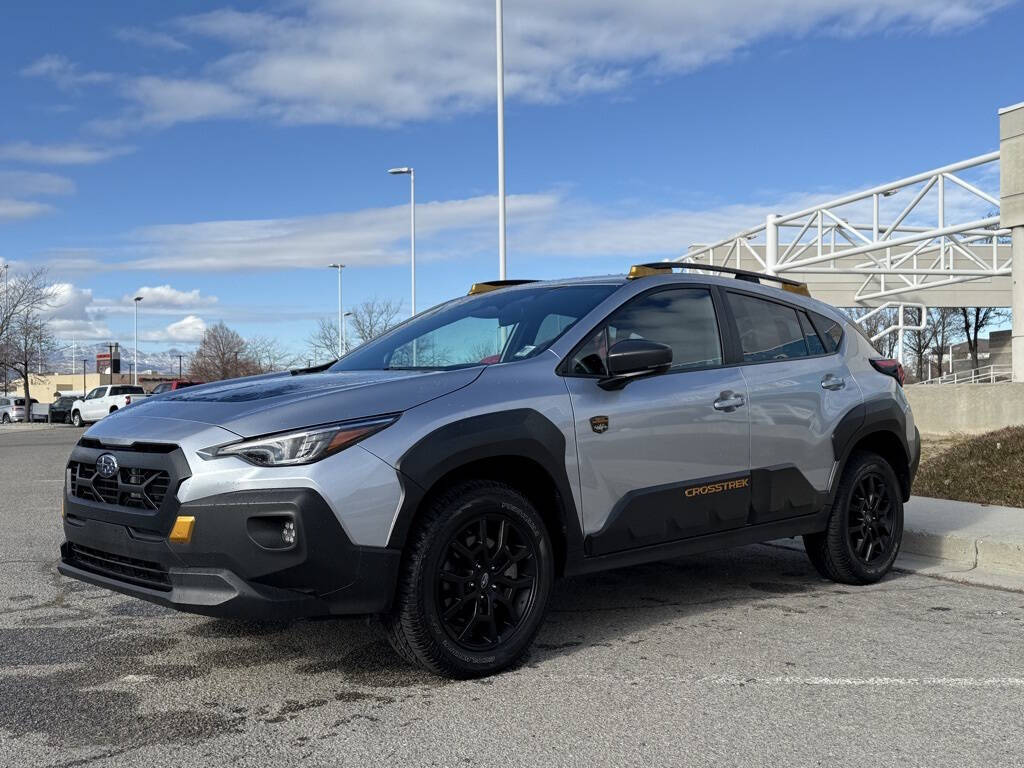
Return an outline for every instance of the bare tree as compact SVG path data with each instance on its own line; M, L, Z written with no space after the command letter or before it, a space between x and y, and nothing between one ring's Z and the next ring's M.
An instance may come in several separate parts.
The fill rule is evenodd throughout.
M16 318L23 315L41 311L53 305L56 298L56 292L46 268L38 268L22 275L17 275L7 280L6 285L0 287L3 291L2 304L0 308L0 339L5 339Z
M53 305L56 298L56 292L45 268L37 268L27 273L8 279L3 286L2 304L0 304L0 366L3 370L5 389L9 371L13 370L21 376L24 382L26 398L28 398L30 385L28 371L41 361L53 345L53 339L41 317L42 312ZM25 363L26 358L31 358L29 365Z
M284 349L277 340L267 337L257 336L247 340L246 347L247 355L253 363L257 373L266 373L285 370L296 365L296 356Z
M248 346L243 338L235 331L229 328L222 321L206 329L190 364L190 376L194 379L204 381L215 381L252 375L258 372L258 365L252 358Z
M981 331L1007 318L1007 312L1001 308L987 307L960 307L961 330L967 342L972 361L972 366L975 370L979 367L978 346L978 339Z
M935 339L935 327L925 318L922 324L921 312L920 308L909 308L905 317L907 324L924 325L924 330L910 330L905 333L905 346L914 359L914 373L916 380L920 381L925 378L925 365L931 365L928 357Z
M397 319L401 311L401 302L389 299L380 299L375 297L363 302L353 308L351 319L353 331L361 343L365 343L380 335L397 324Z
M27 412L30 413L31 394L30 387L34 368L41 367L47 356L53 352L56 347L56 342L46 321L37 310L23 310L20 314L16 315L8 329L8 339L5 348L6 365L22 379Z
M306 343L315 360L323 358L330 360L336 358L339 346L338 341L339 332L337 323L329 318L319 318L316 330L307 338Z
M959 335L959 310L947 307L929 309L929 325L933 330L933 341L939 377L943 375L943 362L950 345L956 342Z

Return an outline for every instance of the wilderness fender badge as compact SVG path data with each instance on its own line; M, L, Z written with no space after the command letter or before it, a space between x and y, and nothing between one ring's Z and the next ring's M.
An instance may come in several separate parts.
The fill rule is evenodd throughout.
M603 416L595 416L590 418L590 423L594 433L601 434L607 431L609 427L609 417L601 415Z

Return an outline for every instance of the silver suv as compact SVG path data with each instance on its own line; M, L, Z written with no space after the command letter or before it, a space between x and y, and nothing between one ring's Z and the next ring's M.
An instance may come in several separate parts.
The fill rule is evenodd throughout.
M845 314L801 294L801 285L752 273L674 273L673 264L635 266L628 276L475 285L469 295L428 310L330 365L187 388L118 411L89 429L74 449L67 467L61 573L185 611L218 616L281 618L333 614L376 613L398 654L439 674L465 678L494 672L519 660L539 630L555 578L802 534L813 565L826 577L849 585L876 582L890 569L900 547L904 508L919 459L919 437L902 388L902 367L878 354Z

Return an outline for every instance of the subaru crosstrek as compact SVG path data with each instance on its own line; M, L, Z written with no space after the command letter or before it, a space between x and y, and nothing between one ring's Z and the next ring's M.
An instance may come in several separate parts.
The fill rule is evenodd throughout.
M900 363L882 358L846 314L808 297L802 285L751 273L674 272L679 263L635 266L629 275L541 282L513 281L475 285L469 295L425 311L329 365L180 389L119 410L93 426L73 449L66 471L61 574L179 609L214 616L276 619L338 614L377 614L398 654L437 673L458 677L485 675L512 664L524 654L540 627L555 578L802 534L809 559L823 576L849 585L876 582L891 568L902 540L903 512L919 459L919 438L905 394Z

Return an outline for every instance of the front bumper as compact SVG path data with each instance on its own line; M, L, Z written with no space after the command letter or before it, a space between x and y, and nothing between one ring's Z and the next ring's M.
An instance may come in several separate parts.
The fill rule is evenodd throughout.
M196 518L189 542L171 542L165 530L154 530L147 515L138 515L138 528L126 513L113 519L93 502L85 502L65 492L64 542L58 571L64 575L180 610L214 616L272 620L325 615L378 613L389 610L396 582L400 558L399 550L354 545L323 498L308 488L232 492L177 505L176 515ZM295 543L286 543L281 534L286 521L295 527Z

